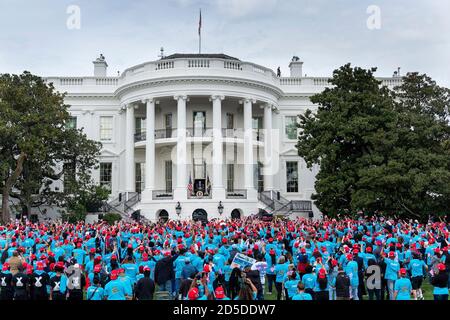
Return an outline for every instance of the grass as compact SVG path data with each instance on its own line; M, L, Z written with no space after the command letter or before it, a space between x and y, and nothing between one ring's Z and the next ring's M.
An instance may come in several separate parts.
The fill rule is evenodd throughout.
M425 299L426 300L434 300L433 293L433 287L429 283L427 278L423 283L422 288L422 292ZM266 291L265 298L267 300L276 300L277 298L277 293L275 287L273 287L273 291L271 295L268 294L268 289L267 282L266 280L265 289L265 293ZM368 295L364 296L364 300L368 300ZM410 299L413 299L412 295Z

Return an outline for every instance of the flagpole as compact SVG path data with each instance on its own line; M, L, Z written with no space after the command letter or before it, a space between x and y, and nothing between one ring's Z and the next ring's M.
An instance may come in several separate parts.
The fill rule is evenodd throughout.
M201 54L201 33L202 23L202 19L201 8L200 10L199 25L199 54Z

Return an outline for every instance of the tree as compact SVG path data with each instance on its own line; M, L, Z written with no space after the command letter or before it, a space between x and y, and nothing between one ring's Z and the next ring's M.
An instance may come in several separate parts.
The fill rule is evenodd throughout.
M67 126L70 117L68 106L64 104L64 96L56 92L52 84L46 84L42 79L25 71L22 75L13 75L5 74L0 76L0 175L2 186L2 219L5 223L10 220L9 207L9 201L10 197L18 199L23 213L27 215L32 207L43 205L53 205L66 206L73 197L73 193L88 189L91 184L91 169L96 166L101 144L88 139L82 131ZM62 190L53 190L52 182L63 179L66 187Z
M367 213L382 213L419 218L425 218L431 213L448 213L449 201L450 172L448 111L449 101L449 90L437 86L433 81L424 75L410 74L403 79L403 85L392 92L375 79L373 74L377 69L366 70L359 68L353 68L348 64L335 71L330 82L333 86L310 98L312 102L319 105L316 114L309 110L300 117L300 134L297 146L299 155L303 157L309 167L320 165L315 186L317 192L313 197L320 210L329 215L342 214L353 214L361 210Z

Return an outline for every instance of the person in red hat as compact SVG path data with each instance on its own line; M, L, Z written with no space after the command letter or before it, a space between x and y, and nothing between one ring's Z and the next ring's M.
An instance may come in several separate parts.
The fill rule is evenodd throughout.
M407 271L405 268L401 268L399 271L400 278L395 281L394 292L394 300L410 300L411 295L412 291L412 286L411 282L407 277Z
M47 285L51 284L50 283L50 278L48 274L44 270L45 266L43 262L39 261L36 264L36 271L33 272L30 278L31 292L31 298L34 300L38 300L43 301L48 300Z
M65 269L64 263L60 262L59 262L54 265L54 268L55 274L50 280L50 300L66 300L67 282L68 281L67 277L64 273L64 269Z
M276 252L274 248L267 249L267 245L266 247L266 251L265 258L266 264L267 262L266 272L268 283L268 294L271 295L272 293L273 286L275 285L276 279L275 269L277 262L277 256Z
M199 298L199 289L195 287L193 288L191 288L188 293L188 300L195 301L193 300L198 300Z
M433 286L433 295L435 301L447 301L449 294L449 274L445 264L439 263L437 266L437 272L433 269L430 271L431 275L431 283Z
M345 271L348 276L350 279L350 299L355 300L359 300L358 290L359 288L359 270L358 263L354 260L354 256L351 254L347 254L346 258L347 258L348 263L345 267ZM358 251L356 248L356 255Z
M221 286L219 286L215 289L214 294L215 300L221 300L225 301L226 300L230 300L230 298L229 298L225 295L225 291L223 287Z
M29 294L30 277L25 272L26 268L26 264L25 263L23 264L18 266L18 271L12 278L12 286L14 290L14 300L27 300L29 299L28 292Z
M153 298L155 290L155 284L153 280L151 279L150 275L151 271L149 266L143 266L143 277L137 281L135 288L135 294L136 300L153 300Z
M389 294L389 298L390 300L394 300L394 288L395 282L398 278L399 271L400 269L400 265L398 261L396 259L396 255L395 251L389 251L388 255L388 259L383 259L386 265L386 269L384 275L384 277L387 282L387 287Z
M126 300L127 298L127 294L126 289L123 283L118 279L119 277L119 270L116 270L112 271L110 276L111 280L106 285L104 291L104 296L106 300Z
M0 299L3 301L9 301L13 300L14 291L12 285L12 278L13 276L9 269L10 265L6 262L2 265L2 269L0 273Z

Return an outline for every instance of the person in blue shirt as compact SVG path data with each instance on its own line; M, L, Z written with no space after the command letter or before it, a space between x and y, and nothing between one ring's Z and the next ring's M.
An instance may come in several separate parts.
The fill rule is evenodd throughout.
M289 271L288 274L288 280L284 283L284 287L286 291L286 300L292 300L293 296L297 294L297 288L298 284L300 281L297 277L297 273L294 271Z
M285 258L284 256L280 256L280 257L274 271L276 276L275 284L277 291L277 300L281 300L283 289L282 287L283 279L289 268L289 263L287 263Z
M311 265L308 265L305 269L305 273L302 278L301 281L303 283L306 294L307 293L314 297L314 290L316 283L317 277L314 272L313 274L313 269Z
M97 277L96 276L93 280L93 285L92 285L87 288L86 299L89 300L97 301L99 300L103 300L105 295L104 290L101 285L100 283L100 279Z
M353 255L348 253L347 258L348 263L345 268L345 273L349 276L350 280L351 288L351 294L350 292L351 299L355 300L359 300L358 291L359 283L358 268L358 264L357 262L353 260Z
M298 293L292 297L292 300L295 301L304 300L308 301L313 300L311 295L310 294L305 292L305 287L303 283L301 282L299 282L297 287Z
M395 253L394 251L390 251L388 255L388 259L385 259L386 267L385 275L384 276L387 281L387 286L389 293L390 300L394 300L394 286L395 282L398 278L398 273L400 269L400 265L398 261L395 260Z
M412 289L411 281L407 278L407 271L405 268L401 268L399 272L400 274L400 278L395 281L394 292L394 300L410 300Z
M109 300L126 300L127 294L127 292L123 283L123 282L118 279L118 272L119 271L115 270L111 273L110 278L111 276L111 281L106 284L104 291L104 299Z
M133 261L131 257L129 257L123 262L122 267L125 271L125 275L129 278L132 284L136 283L136 277L138 273L138 268L136 264Z
M78 264L83 265L85 261L86 251L81 248L83 243L79 242L77 244L76 250L75 248L72 252L73 256Z
M428 268L424 261L420 259L417 253L413 253L413 259L409 263L408 268L411 274L411 279L413 292L414 300L424 300L423 294L421 288L424 277L426 271L427 273Z
M125 270L124 268L120 268L119 270L118 268L118 275L119 275L117 280L121 282L122 282L123 285L125 290L126 296L127 299L131 299L133 296L133 287L134 285L130 278L126 275Z

